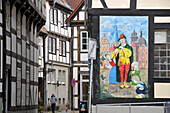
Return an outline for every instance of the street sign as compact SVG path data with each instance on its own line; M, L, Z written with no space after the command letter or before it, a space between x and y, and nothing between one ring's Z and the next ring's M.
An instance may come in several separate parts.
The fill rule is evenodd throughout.
M76 83L75 79L72 79L72 86L74 87Z
M89 59L91 59L95 60L96 58L96 39L92 38L89 38L89 46L88 55Z

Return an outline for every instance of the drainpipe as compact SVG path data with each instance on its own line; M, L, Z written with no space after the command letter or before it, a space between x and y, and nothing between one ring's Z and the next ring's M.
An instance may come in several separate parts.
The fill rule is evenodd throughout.
M70 101L71 103L70 98L71 100L70 95L70 85L71 87L70 82L70 72L72 63L71 62L72 61L71 58L71 52L72 42L71 44L72 40L71 42L72 38L69 43L70 43L69 46L69 53L70 51L69 59L70 57L69 62L70 62L68 71L68 99L69 103L68 101L69 105L69 109L71 104Z
M6 113L6 0L2 0L2 9L3 13L2 11L3 15L3 113Z
M45 40L47 35L46 34L43 38L43 55L44 59L43 60L44 64L43 73L43 78L44 92L44 107L46 111L47 103L47 94L46 81L46 71L47 73L46 66L46 58L45 54L46 56L45 52L46 53L45 49L46 45L45 44Z

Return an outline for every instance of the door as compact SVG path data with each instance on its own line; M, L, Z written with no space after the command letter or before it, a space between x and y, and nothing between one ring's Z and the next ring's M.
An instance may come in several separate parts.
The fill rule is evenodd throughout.
M88 100L88 96L89 84L89 75L87 74L81 74L80 77L80 101L87 101Z

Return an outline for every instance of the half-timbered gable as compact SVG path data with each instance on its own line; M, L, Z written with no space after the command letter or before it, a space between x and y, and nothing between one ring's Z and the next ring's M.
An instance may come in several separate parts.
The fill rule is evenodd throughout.
M42 1L38 3L38 0L21 1L13 0L15 1L4 0L0 2L0 24L1 36L3 47L1 43L1 51L3 54L3 56L1 52L1 63L1 67L3 70L1 69L0 90L1 91L0 96L3 96L3 102L0 98L0 104L3 105L3 110L7 112L7 111L11 113L16 111L20 112L20 110L25 110L21 112L37 112L38 108L38 47L37 43L38 35L37 35L41 27L41 26L45 24L45 4L44 0L39 0ZM3 73L3 85L2 82L2 71ZM3 95L1 94L3 90ZM1 106L0 111L2 111ZM3 58L3 63L2 61ZM3 26L3 30L2 29ZM3 35L2 34L3 31Z
M73 91L73 87L69 87L71 88L71 98L72 96L71 104L71 108L79 109L80 102L83 101L87 101L88 99L88 94L89 76L88 57L88 32L85 28L84 23L86 21L85 18L85 9L84 0L80 0L79 3L72 14L67 18L66 22L71 28L71 34L72 44L71 49L72 49L71 53L71 57L72 65L71 69L70 84L73 77L76 81L76 84ZM74 100L74 105L73 103Z

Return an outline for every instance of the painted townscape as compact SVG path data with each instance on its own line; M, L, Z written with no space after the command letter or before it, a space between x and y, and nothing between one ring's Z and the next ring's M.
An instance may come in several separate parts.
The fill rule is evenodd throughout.
M100 19L100 84L101 98L148 98L148 92L149 88L148 83L148 17L146 16L101 16Z

